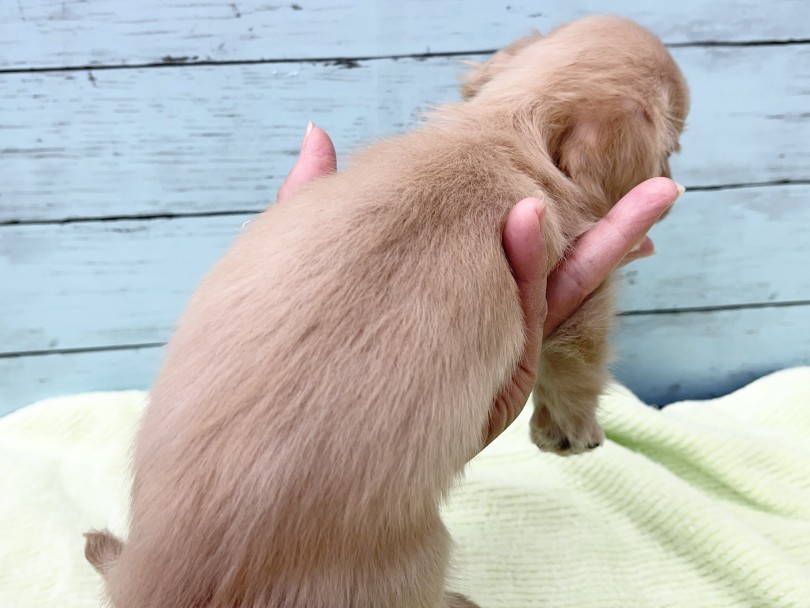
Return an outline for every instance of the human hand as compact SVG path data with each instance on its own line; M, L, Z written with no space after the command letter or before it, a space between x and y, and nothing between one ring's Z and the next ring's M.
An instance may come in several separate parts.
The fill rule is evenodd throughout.
M510 382L505 385L493 403L485 439L486 446L505 430L517 417L526 403L535 382L542 340L573 314L594 290L621 264L651 255L654 251L653 242L644 235L670 207L681 192L678 185L666 178L653 178L642 183L621 199L603 219L579 238L572 253L546 278L546 246L541 232L546 208L541 200L533 198L521 200L510 212L503 233L503 245L519 290L524 317L526 342L522 356ZM277 200L281 201L291 196L309 180L336 171L336 156L333 144L326 132L310 123L297 162L279 190ZM536 330L542 326L542 335Z
M545 207L541 200L529 198L519 202L510 212L504 230L503 245L518 287L524 316L526 341L523 353L511 380L502 388L492 407L484 445L488 445L514 421L522 410L535 383L542 341L578 309L587 298L619 265L654 254L654 246L646 234L654 224L671 206L684 189L668 178L652 178L637 186L621 199L605 217L579 238L571 254L546 278L544 271L547 261L542 229ZM542 335L536 330L543 327Z

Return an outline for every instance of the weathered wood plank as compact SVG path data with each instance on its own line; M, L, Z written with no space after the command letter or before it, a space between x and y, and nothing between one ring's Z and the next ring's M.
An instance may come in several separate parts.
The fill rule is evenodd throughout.
M678 400L720 396L738 388L758 377L779 369L810 364L810 306L797 306L684 313L642 315L622 318L616 341L619 362L615 365L615 375L648 403L662 405Z
M802 330L810 325L810 306L636 316L623 319L621 334L616 338L622 358L617 366L617 377L650 403L663 404L679 399L711 397L731 391L771 371L810 363L810 334ZM10 358L0 358L0 415L42 398L89 391L148 388L158 368L162 349L151 348Z
M181 0L133 2L129 0L9 0L0 4L0 68L18 68L211 61L370 56L492 49L502 45L533 27L546 31L552 26L592 13L617 13L637 20L670 42L779 40L810 39L810 9L804 0L717 0L686 0L676 3L652 3L647 0L591 0L586 3L550 0L541 3L516 0L400 0L396 2L349 0L337 3L326 0L304 0L298 3L239 0L231 3L208 0Z
M146 389L150 386L157 371L162 355L162 348L131 349L5 358L0 358L0 416L41 399L65 395L107 390Z
M4 287L4 296L0 302L0 353L100 347L165 341L196 283L222 253L250 216L144 221L97 222L56 225L6 226L0 233L0 282Z
M4 287L4 296L0 301L0 353L39 351L164 342L196 283L235 237L248 216L181 218L170 220L88 222L63 224L5 226L0 232L0 282ZM624 271L627 285L621 302L624 311L652 310L810 300L810 275L805 270L810 251L810 186L783 186L685 194L668 218L652 232L660 252L654 258L638 262Z
M622 270L621 308L625 311L657 310L810 300L810 274L806 271L810 258L810 186L794 186L734 189L712 192L686 192L667 217L650 232L658 253L651 258L640 261Z
M270 199L294 160L306 122L312 118L332 134L341 153L373 138L413 126L419 111L434 103L457 99L456 82L461 69L460 58L434 58L427 60L385 60L360 62L357 70L322 64L287 64L41 73L7 74L2 77L0 129L0 221L50 220L71 217L124 216L259 209ZM692 87L693 107L681 155L673 161L675 176L689 186L810 179L810 44L768 47L675 49L675 53Z

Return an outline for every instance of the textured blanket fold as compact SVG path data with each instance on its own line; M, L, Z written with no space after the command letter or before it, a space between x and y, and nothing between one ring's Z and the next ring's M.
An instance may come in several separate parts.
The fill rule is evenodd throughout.
M467 593L484 608L773 607L810 608L810 367L774 373L731 395L713 401L676 403L660 411L645 406L623 387L613 386L604 397L600 416L609 441L591 454L566 459L538 452L528 439L529 411L468 467L466 478L455 488L445 509L446 520L458 545L454 567L454 589ZM141 391L81 395L40 402L0 419L0 608L99 607L100 580L83 558L83 531L103 526L125 533L130 445L146 397Z

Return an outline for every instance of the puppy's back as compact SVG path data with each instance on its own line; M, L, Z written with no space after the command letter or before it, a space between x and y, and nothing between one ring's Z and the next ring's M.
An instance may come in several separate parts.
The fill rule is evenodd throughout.
M503 216L527 185L492 161L479 143L448 135L438 141L419 133L373 147L347 172L321 180L258 218L205 280L180 323L151 396L136 452L131 535L116 567L108 574L110 593L117 608L153 606L365 606L429 605L429 598L440 598L449 541L437 513L438 501L468 457L479 449L491 399L515 364L523 338L518 297L499 243Z

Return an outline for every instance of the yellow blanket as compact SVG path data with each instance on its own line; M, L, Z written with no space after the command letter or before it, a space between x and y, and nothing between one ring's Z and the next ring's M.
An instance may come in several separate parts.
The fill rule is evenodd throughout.
M810 368L799 368L772 374L731 395L711 401L678 403L659 411L647 407L625 389L616 385L604 396L601 417L609 441L592 454L566 459L538 452L528 440L528 408L518 422L469 466L465 480L459 484L444 512L457 544L454 587L470 595L484 608L552 607L557 608L672 608L793 607L810 608ZM79 395L40 402L0 419L0 608L99 607L100 580L83 558L83 530L104 525L125 533L129 446L144 403L145 393L133 391Z

